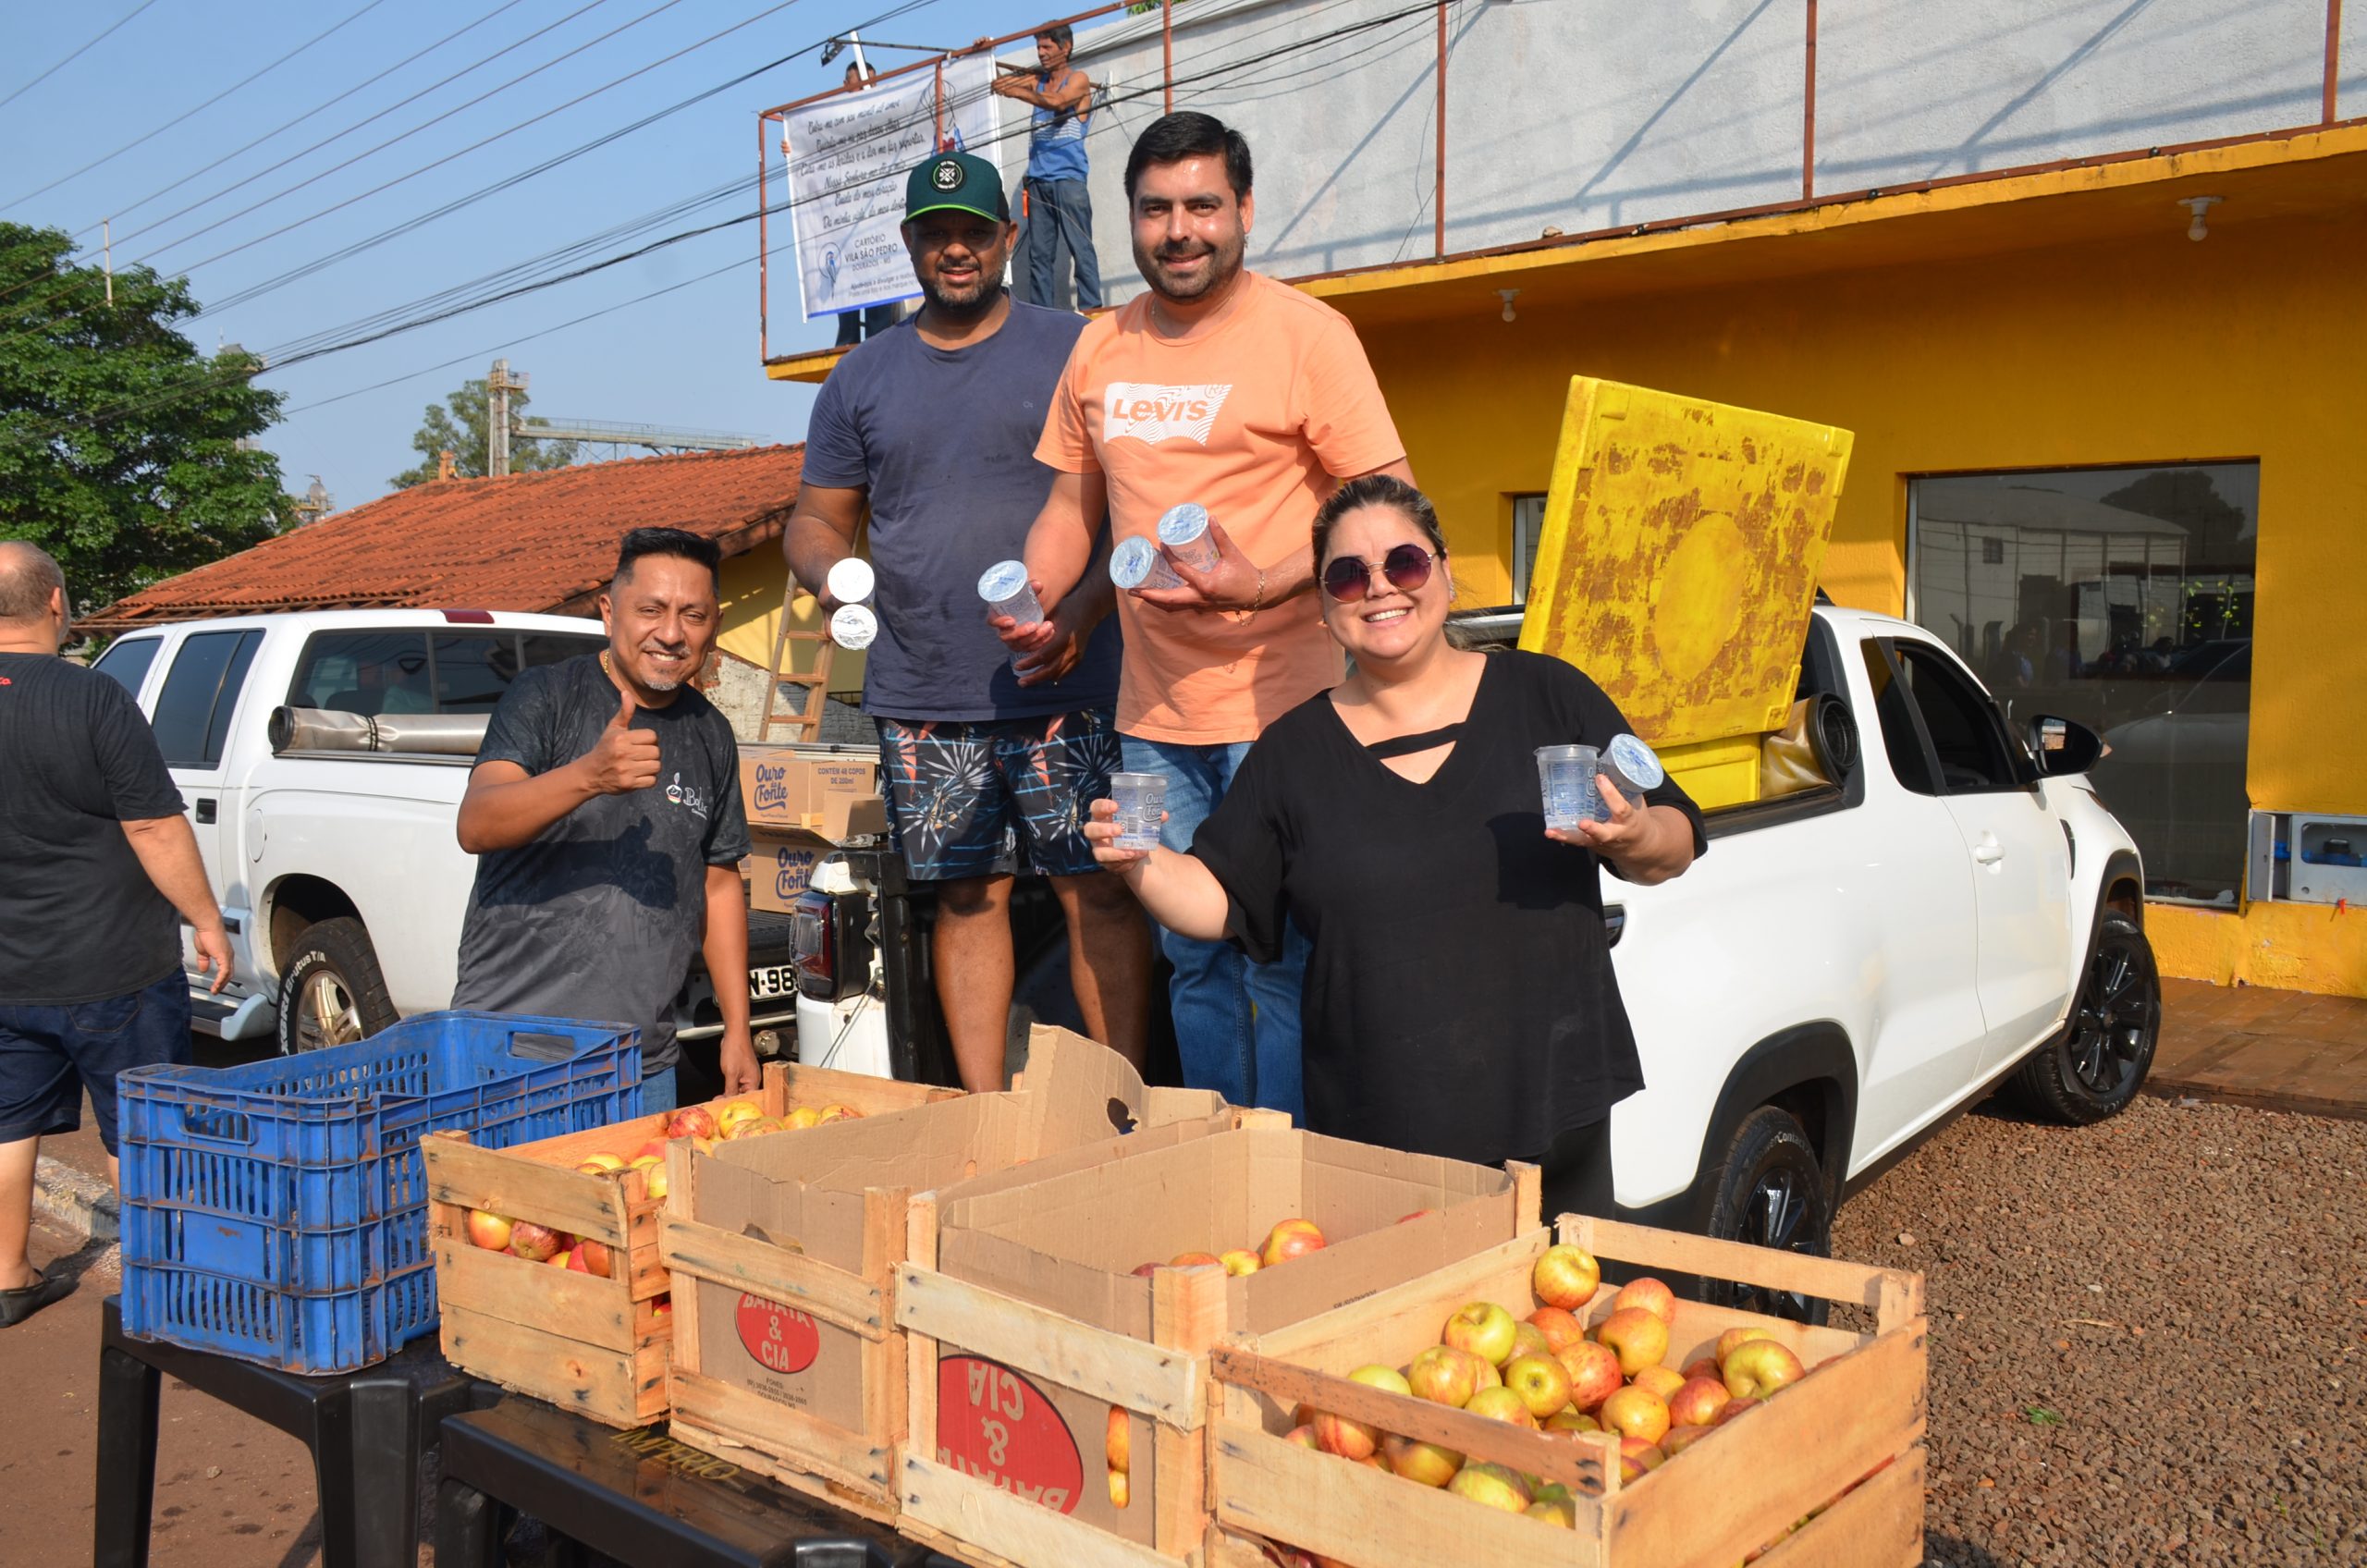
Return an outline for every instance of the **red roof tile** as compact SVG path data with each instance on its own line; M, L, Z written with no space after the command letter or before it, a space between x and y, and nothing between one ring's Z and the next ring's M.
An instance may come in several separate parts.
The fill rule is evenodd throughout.
M92 630L219 616L339 607L460 607L539 612L580 610L606 583L622 533L638 526L674 526L717 539L729 558L778 539L800 487L802 445L592 463L499 478L432 483L396 492L142 590L80 619Z

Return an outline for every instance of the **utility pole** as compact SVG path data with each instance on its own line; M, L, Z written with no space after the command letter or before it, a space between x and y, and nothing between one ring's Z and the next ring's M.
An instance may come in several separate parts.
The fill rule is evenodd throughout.
M512 378L506 358L494 361L487 383L487 476L505 476L510 472L509 445L511 433L510 393L529 390L530 374L521 372Z

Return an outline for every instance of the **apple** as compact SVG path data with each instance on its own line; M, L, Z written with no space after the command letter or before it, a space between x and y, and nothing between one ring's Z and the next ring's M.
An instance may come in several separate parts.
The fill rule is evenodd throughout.
M1219 1256L1204 1252L1187 1252L1178 1255L1170 1261L1170 1267L1181 1268L1212 1266L1220 1266L1221 1260Z
M729 1100L715 1108L713 1114L718 1128L733 1121L752 1118L764 1114L761 1105L754 1100L742 1097Z
M1463 1464L1464 1455L1430 1443L1385 1434L1382 1439L1382 1452L1393 1473L1426 1487L1444 1488Z
M612 1255L609 1246L597 1241L579 1239L572 1250L569 1266L573 1270L608 1279L612 1272Z
M1426 1349L1416 1356L1406 1374L1413 1393L1420 1399L1461 1409L1483 1385L1481 1372L1492 1372L1478 1356L1467 1351L1443 1344Z
M1538 1299L1548 1305L1574 1312L1589 1303L1600 1284L1600 1268L1592 1255L1576 1245L1563 1243L1549 1247L1539 1258L1532 1270L1532 1288Z
M1379 1433L1369 1426L1325 1412L1318 1412L1314 1424L1318 1443L1324 1452L1359 1462L1374 1454L1379 1445ZM1392 1368L1376 1365L1357 1368L1348 1375L1350 1380L1408 1397L1412 1391L1405 1378Z
M1517 1355L1502 1369L1505 1386L1520 1398L1533 1417L1541 1420L1565 1408L1570 1403L1570 1381L1567 1372L1551 1354Z
M1633 1437L1625 1437L1621 1441L1622 1481L1632 1481L1666 1462L1666 1452L1654 1442Z
M575 1169L580 1173L597 1175L608 1174L622 1170L626 1162L617 1155L604 1152L595 1152L578 1163Z
M1631 1386L1621 1390L1604 1402L1599 1416L1604 1429L1627 1437L1640 1438L1647 1443L1656 1443L1671 1426L1668 1405L1656 1394L1640 1387Z
M762 1116L754 1119L744 1121L739 1124L738 1137L750 1137L784 1131L787 1125L779 1119L767 1116ZM700 1140L694 1140L694 1144L701 1144Z
M1575 1506L1568 1499L1534 1501L1525 1511L1526 1515L1565 1529L1575 1529Z
M1515 1327L1515 1342L1512 1354L1505 1358L1507 1362L1522 1356L1551 1356L1553 1353L1553 1347L1541 1329L1535 1325L1525 1321L1516 1321Z
M1556 1356L1570 1377L1572 1406L1581 1411L1593 1410L1624 1383L1624 1378L1617 1352L1608 1345L1590 1341L1583 1341L1562 1350Z
M651 1299L649 1305L653 1315L671 1316L670 1292L667 1292Z
M1134 1276L1141 1278L1150 1278L1163 1266L1156 1261L1140 1264L1131 1271Z
M1297 1445L1320 1452L1321 1447L1315 1427L1310 1423L1302 1423L1293 1427L1286 1435L1285 1440Z
M512 1223L507 1249L514 1255L533 1262L542 1262L566 1248L569 1239L547 1227L529 1221L519 1220Z
M1714 1350L1715 1360L1722 1366L1734 1350L1741 1344L1752 1341L1775 1339L1775 1334L1772 1329L1755 1325L1728 1329L1721 1334Z
M1648 1367L1636 1374L1632 1380L1637 1386L1647 1388L1666 1402L1684 1386L1686 1379L1683 1374L1663 1366Z
M1616 1351L1623 1372L1629 1377L1662 1362L1669 1342L1667 1324L1647 1308L1632 1305L1615 1310L1596 1329L1596 1340Z
M1572 1409L1564 1409L1547 1417L1541 1428L1549 1434L1577 1434L1600 1431L1602 1427L1595 1417Z
M1366 1467L1372 1468L1383 1474L1394 1474L1385 1457L1376 1449L1376 1452L1351 1462Z
M1107 1465L1111 1472L1122 1475L1130 1471L1131 1426L1128 1413L1122 1407L1112 1405L1109 1411L1105 1444Z
M1683 1367L1683 1376L1688 1380L1697 1378L1705 1377L1713 1379L1722 1379L1722 1370L1718 1360L1714 1355L1699 1357Z
M544 1261L546 1265L565 1270L570 1267L573 1252L570 1249L556 1253Z
M1686 1426L1673 1426L1659 1445L1666 1455L1672 1459L1697 1441L1709 1435L1712 1427L1708 1425L1689 1425Z
M1260 1266L1257 1255L1248 1249L1232 1249L1221 1254L1218 1260L1231 1277L1244 1277L1257 1271Z
M1711 1426L1733 1396L1723 1381L1716 1378L1694 1377L1687 1379L1668 1400L1671 1422L1676 1428Z
M1631 1281L1620 1289L1613 1303L1614 1312L1622 1308L1641 1307L1650 1311L1665 1325L1673 1325L1675 1305L1674 1293L1664 1282L1654 1277L1645 1276Z
M667 1158L668 1141L662 1137L645 1142L628 1161L629 1165L639 1163L644 1160L654 1159L661 1162Z
M1261 1267L1270 1268L1323 1248L1327 1243L1320 1230L1311 1221L1302 1219L1290 1219L1278 1222L1269 1231L1258 1255Z
M466 1220L466 1232L471 1243L475 1246L488 1250L506 1250L509 1247L514 1223L509 1217L480 1209L470 1209Z
M1446 1489L1465 1499L1510 1513L1524 1513L1532 1501L1525 1484L1517 1474L1507 1467L1486 1462L1475 1462L1462 1466Z
M1551 1353L1557 1354L1567 1345L1585 1341L1585 1327L1575 1315L1565 1309L1548 1305L1534 1311L1527 1320L1543 1335Z
M1764 1399L1805 1375L1799 1360L1789 1348L1772 1340L1753 1340L1737 1346L1725 1361L1723 1370L1725 1388L1736 1398Z
M1518 1427L1536 1428L1537 1420L1521 1396L1508 1387L1479 1389L1464 1407L1468 1413Z
M821 1113L817 1108L801 1107L793 1109L783 1119L785 1127L789 1130L803 1130L811 1128L818 1124Z
M715 1137L718 1132L715 1116L702 1104L675 1109L668 1116L664 1125L665 1134L668 1139L679 1137Z
M1753 1397L1745 1396L1731 1399L1729 1403L1719 1411L1713 1421L1713 1426L1723 1426L1759 1405L1761 1401Z
M1474 1354L1492 1366L1499 1367L1512 1356L1516 1341L1516 1324L1507 1310L1493 1303L1473 1302L1460 1308L1446 1321L1441 1342Z
M864 1113L849 1106L841 1104L831 1104L821 1109L817 1120L817 1125L843 1120L862 1119Z
M1112 1470L1108 1473L1108 1484L1110 1499L1113 1506L1122 1510L1128 1506L1130 1496L1130 1480L1126 1472Z
M628 1169L641 1170L644 1175L645 1190L649 1198L662 1200L667 1196L671 1185L666 1164L662 1158L644 1156L634 1159Z

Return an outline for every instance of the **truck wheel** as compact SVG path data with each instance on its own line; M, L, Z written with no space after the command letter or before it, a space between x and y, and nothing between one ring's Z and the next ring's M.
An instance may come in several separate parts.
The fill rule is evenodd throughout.
M2162 1012L2159 977L2150 944L2136 922L2117 910L2104 912L2069 1019L2063 1032L2026 1058L2014 1081L2017 1097L2035 1112L2067 1124L2087 1126L2123 1110L2139 1092L2154 1057Z
M1829 1190L1815 1150L1802 1124L1785 1109L1764 1105L1748 1114L1736 1129L1715 1181L1707 1233L1713 1237L1819 1256L1830 1256L1831 1207ZM1704 1278L1698 1288L1700 1299L1716 1305L1821 1325L1828 1317L1829 1304L1820 1298Z
M339 917L312 925L300 934L282 977L278 994L277 1044L284 1056L361 1040L398 1022L370 937L359 919Z

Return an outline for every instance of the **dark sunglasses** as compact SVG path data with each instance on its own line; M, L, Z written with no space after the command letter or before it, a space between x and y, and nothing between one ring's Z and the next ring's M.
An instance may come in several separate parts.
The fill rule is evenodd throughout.
M1434 559L1443 558L1443 551L1434 553L1409 543L1391 548L1380 565L1380 571L1391 586L1409 594L1422 587L1430 578ZM1338 557L1323 570L1322 586L1334 600L1352 604L1363 600L1371 590L1372 566L1360 557Z

